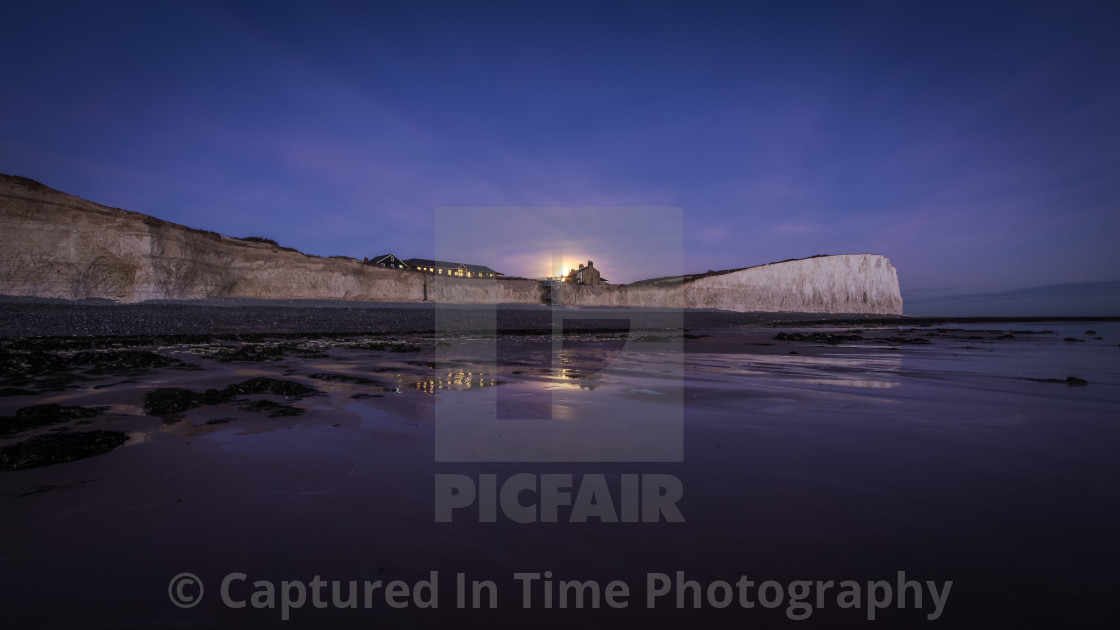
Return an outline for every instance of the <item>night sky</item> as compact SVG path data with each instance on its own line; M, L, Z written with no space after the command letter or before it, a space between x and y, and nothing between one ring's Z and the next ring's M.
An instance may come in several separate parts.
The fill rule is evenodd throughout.
M346 3L62 2L5 2L0 99L0 172L19 175L97 202L235 236L261 235L315 255L437 257L494 266L509 275L546 276L554 252L562 250L565 266L590 257L612 282L751 265L818 254L881 253L897 267L908 314L1120 314L1120 2L922 2ZM459 238L452 229L451 217L486 230Z

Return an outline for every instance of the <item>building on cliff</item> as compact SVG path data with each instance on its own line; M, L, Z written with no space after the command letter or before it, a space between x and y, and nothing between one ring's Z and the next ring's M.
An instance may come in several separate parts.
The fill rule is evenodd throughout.
M404 261L408 268L433 274L469 278L497 278L505 275L486 266L426 259L411 258Z
M393 254L384 254L386 255L377 256L370 258L366 263L374 266L390 268L403 269L408 268L405 262L400 259Z
M593 266L593 261L588 260L587 265L580 263L578 269L572 269L566 277L564 282L575 284L597 286L602 282L599 270Z

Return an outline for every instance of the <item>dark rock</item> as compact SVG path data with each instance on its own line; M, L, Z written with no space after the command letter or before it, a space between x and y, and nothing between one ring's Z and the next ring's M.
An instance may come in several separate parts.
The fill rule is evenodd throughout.
M231 396L227 394L224 390L220 391L212 388L204 391L202 395L199 398L199 405L214 405L223 403L231 400Z
M1093 336L1097 334L1098 333L1094 330L1088 330L1083 334L1086 334L1088 336Z
M932 343L929 339L918 337L909 338L905 337L888 337L878 341L881 343L896 344L923 345L929 345Z
M848 341L858 341L863 340L862 336L854 334L836 334L819 332L807 333L791 333L779 332L774 338L775 340L786 341L810 342L823 343L833 345L838 345Z
M38 351L32 352L15 352L1 351L0 356L0 376L6 377L50 375L68 371L69 368L61 357L50 353Z
M1074 376L1070 376L1065 379L1061 379L1053 378L1049 379L1035 378L1026 378L1022 379L1040 383L1057 384L1065 384L1072 387L1079 387L1089 385L1089 382L1083 379Z
M205 405L215 405L235 401L240 395L259 394L271 394L292 397L300 397L317 394L318 390L293 381L263 377L259 377L239 383L230 385L222 390L210 389L200 394L188 389L180 388L162 388L146 393L144 407L147 413L154 415L165 415L177 413Z
M383 351L398 353L404 353L419 352L424 349L420 346L415 344L404 342L382 342L370 342L348 345L346 347L355 349L359 349ZM444 343L448 346L451 344Z
M174 358L164 356L158 353L150 351L125 349L127 350L95 351L80 352L72 356L67 362L70 366L92 366L85 372L92 375L109 374L124 374L131 375L145 373L157 368L165 368L196 369L196 367Z
M179 388L161 388L149 392L145 395L144 404L145 411L150 414L163 415L181 412L194 408L202 404L202 397L189 389Z
M234 349L222 349L214 355L219 361L226 362L259 362L280 360L284 358L286 354L285 349L281 346L268 346L247 345Z
M89 408L78 406L63 406L56 404L41 404L18 409L13 417L0 417L0 435L11 435L32 428L61 424L77 419L94 417L100 414L105 408Z
M1070 337L1068 337L1063 339L1064 342L1084 342L1084 340Z
M341 374L317 373L309 375L310 378L331 382L344 382L365 385L381 385L382 383L368 378Z
M266 377L258 377L244 382L227 386L222 393L229 397L246 394L256 394L269 393L277 395L302 397L319 393L316 389L304 385L296 382Z
M320 350L305 347L295 343L262 344L247 344L237 348L222 348L213 356L222 362L260 362L281 360L290 355L306 358L321 358L327 355Z
M121 432L98 430L100 431L53 433L34 437L16 444L0 448L0 470L16 470L71 461L93 456L113 450L127 441L128 436Z

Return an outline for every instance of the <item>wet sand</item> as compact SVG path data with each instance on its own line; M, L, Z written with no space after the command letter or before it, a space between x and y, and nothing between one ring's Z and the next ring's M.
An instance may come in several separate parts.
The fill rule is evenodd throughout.
M457 331L299 333L244 336L206 330L196 336L3 341L7 356L39 352L71 359L80 352L146 351L177 361L169 367L66 365L81 379L62 384L31 375L7 386L28 392L0 397L0 417L37 403L95 408L97 415L0 436L0 448L52 431L118 430L130 439L112 452L61 464L0 472L2 605L14 627L289 627L607 626L915 627L932 609L885 609L870 623L865 611L823 606L804 621L790 621L785 609L639 607L646 573L683 571L694 580L893 580L899 570L916 579L955 582L938 625L949 627L1105 627L1110 623L1119 510L1120 324L1047 322L914 326L749 327L712 320L717 325L625 332L606 325L557 337L526 327L497 335ZM451 524L434 521L433 478L438 474L496 475L499 480L523 473L603 474L614 492L630 474L672 474L683 482L682 523L517 523L501 515L493 524L464 509ZM252 580L421 580L440 573L439 608L316 609L309 603L281 623L278 610L230 609L218 596L223 576L239 570ZM515 572L546 572L562 579L625 581L636 591L627 609L522 609ZM145 410L145 396L160 388L218 392L263 376L316 389L311 395L236 394L172 414ZM458 572L499 585L498 610L464 610L454 607L454 576ZM188 570L207 585L203 602L182 610L168 600L168 580ZM456 419L483 417L479 427L498 431L484 439L457 432ZM507 457L495 439L532 455ZM628 452L654 453L659 461L618 457Z

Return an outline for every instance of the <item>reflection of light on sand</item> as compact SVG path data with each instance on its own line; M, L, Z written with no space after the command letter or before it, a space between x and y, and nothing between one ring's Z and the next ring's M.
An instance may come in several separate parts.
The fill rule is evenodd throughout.
M135 446L146 442L151 439L151 432L131 432L127 434L128 440L121 446L124 447Z
M103 405L108 407L108 413L123 415L142 416L146 415L142 406L134 404L112 404L108 405Z
M601 374L590 374L585 371L577 369L560 367L551 369L552 376L549 380L550 385L549 389L558 389L573 390L588 389L592 390L603 384Z
M439 390L465 390L482 387L491 387L497 384L494 374L485 372L461 370L457 371L450 370L436 377L421 378L413 383L412 388L426 393L433 394ZM399 383L405 379L398 379Z
M566 404L553 404L551 407L552 418L559 420L576 420L580 418L577 408Z
M682 456L683 406L679 395L673 396L667 384L647 384L665 390L665 396L627 395L627 390L644 383L626 383L582 391L570 385L562 388L548 380L529 379L502 386L507 408L496 405L495 398L458 391L446 392L434 407L436 415L436 461L541 461L572 462L609 461L614 462L679 461ZM520 407L515 401L535 401L537 414L521 417L517 412Z
M817 385L839 386L868 388L887 389L899 386L899 383L894 381L883 381L859 379L795 379L793 382Z

